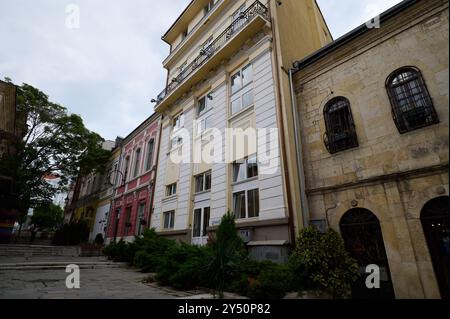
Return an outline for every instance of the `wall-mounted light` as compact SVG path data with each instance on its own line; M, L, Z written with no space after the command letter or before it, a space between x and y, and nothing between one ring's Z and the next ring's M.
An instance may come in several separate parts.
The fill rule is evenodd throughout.
M209 100L213 100L213 92L212 92L208 94L207 97Z

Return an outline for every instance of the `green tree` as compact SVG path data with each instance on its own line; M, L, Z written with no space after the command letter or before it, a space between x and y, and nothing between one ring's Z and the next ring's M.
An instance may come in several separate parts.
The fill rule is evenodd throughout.
M52 203L43 203L34 209L33 215L31 219L32 223L33 223L42 229L53 229L61 223L63 219L63 211L61 207Z
M80 174L84 176L95 170L103 173L111 152L102 149L103 139L97 134L88 130L84 125L80 116L68 113L66 108L50 101L48 96L37 88L27 84L17 87L17 96L16 100L18 116L16 122L18 131L22 133L23 138L15 146L16 151L14 155L5 155L0 161L0 172L13 177L15 198L13 206L19 212L18 221L21 225L30 207L38 207L42 202L49 202L56 193L67 190L70 181ZM51 173L61 177L59 185L53 186L46 182L43 177Z
M245 258L247 254L244 243L237 233L234 214L230 212L223 216L221 222L211 243L212 253L212 257L207 269L211 275L210 281L211 283L219 294L220 298L223 298L224 285L239 274L239 265Z

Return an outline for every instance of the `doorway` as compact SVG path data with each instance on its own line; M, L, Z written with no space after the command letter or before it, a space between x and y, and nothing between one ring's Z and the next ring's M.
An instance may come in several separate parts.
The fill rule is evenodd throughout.
M352 286L352 295L354 299L395 299L395 295L391 279L387 256L383 239L380 223L377 217L369 210L360 208L356 208L349 211L343 216L340 222L341 233L344 240L346 249L357 262L359 266L361 275L357 282ZM366 287L366 281L367 275L365 271L367 266L372 264L378 265L380 268L381 281L380 282L380 289L370 289Z
M434 199L428 202L421 211L421 221L430 254L432 261L433 267L439 287L442 299L449 299L449 215L449 196Z

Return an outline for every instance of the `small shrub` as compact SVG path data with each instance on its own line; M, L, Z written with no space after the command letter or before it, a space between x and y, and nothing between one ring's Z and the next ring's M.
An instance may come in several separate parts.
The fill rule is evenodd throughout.
M143 237L136 237L133 243L133 248L135 253L133 259L133 265L142 268L142 272L156 272L158 268L164 261L165 255L169 248L177 244L175 241L164 238L157 235L155 229L149 229L144 232Z
M294 251L289 260L289 266L293 275L292 283L297 291L314 290L329 293L335 298L344 297L350 293L352 283L356 281L359 275L358 266L355 260L351 258L345 249L343 241L340 237L334 230L330 230L323 234L313 227L303 229L298 238Z
M286 294L289 289L291 275L287 266L274 264L264 263L261 268L261 271L256 280L252 283L250 285L248 289L247 296L253 299L282 299Z
M214 289L218 292L220 297L223 297L223 292L226 284L235 279L239 272L239 264L248 256L242 239L238 236L235 225L235 217L230 211L223 217L215 235L210 244L212 251L211 260L208 266L208 272L210 276L208 281L213 285Z
M208 285L208 279L206 275L207 268L207 264L210 259L210 253L209 248L190 245L182 243L170 247L166 253L165 257L160 265L157 275L158 282L163 285L170 285L176 289L185 290Z
M105 247L103 251L104 255L115 262L129 262L130 264L131 260L130 256L131 254L130 245L126 243L122 238L119 242L113 242L106 247Z

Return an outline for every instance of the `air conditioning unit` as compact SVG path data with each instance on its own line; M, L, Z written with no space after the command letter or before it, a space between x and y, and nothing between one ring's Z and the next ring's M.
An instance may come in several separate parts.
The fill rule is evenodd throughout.
M252 241L253 230L251 229L240 229L239 231L239 235L244 242L244 243L248 243Z

